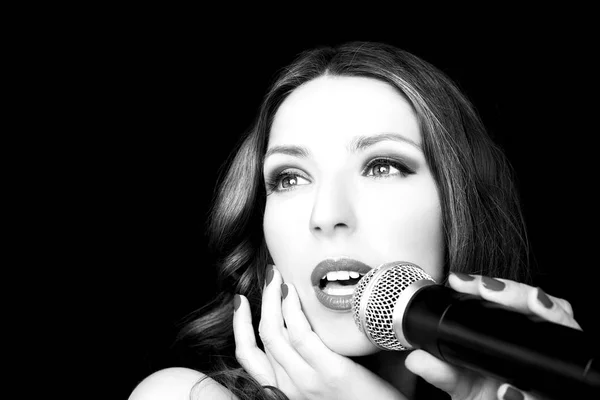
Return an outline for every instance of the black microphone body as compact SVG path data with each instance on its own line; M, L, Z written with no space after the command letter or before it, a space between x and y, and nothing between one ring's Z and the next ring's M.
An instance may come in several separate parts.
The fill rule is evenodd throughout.
M538 316L528 315L478 296L459 292L449 287L437 284L428 274L415 264L399 261L383 264L373 269L360 280L354 292L352 303L355 322L360 331L364 333L374 345L384 350L399 350L422 349L444 361L492 377L548 399L600 399L600 374L598 338L592 338L583 331L544 320Z
M595 345L583 331L546 321L514 311L502 305L485 300L478 296L461 293L441 285L434 284L421 287L413 294L404 309L401 326L394 325L394 330L404 337L413 347L422 349L447 362L474 370L510 383L519 388L554 399L585 398L600 399L600 373Z

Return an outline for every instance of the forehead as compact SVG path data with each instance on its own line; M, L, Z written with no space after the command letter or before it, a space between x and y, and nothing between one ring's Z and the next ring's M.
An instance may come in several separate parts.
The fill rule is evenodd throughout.
M306 83L294 90L284 101L276 112L270 132L269 146L293 142L297 144L336 139L347 140L356 136L389 132L400 133L418 144L421 144L421 136L416 115L412 107L399 90L384 82L372 78L356 77L323 76Z

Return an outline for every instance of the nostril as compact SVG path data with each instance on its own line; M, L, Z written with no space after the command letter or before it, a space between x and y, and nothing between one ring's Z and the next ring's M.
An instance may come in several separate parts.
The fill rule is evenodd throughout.
M348 225L344 223L336 223L338 224L324 225L316 225L312 226L313 231L321 233L327 232L331 232L332 233L339 230L344 230L349 229L349 225Z

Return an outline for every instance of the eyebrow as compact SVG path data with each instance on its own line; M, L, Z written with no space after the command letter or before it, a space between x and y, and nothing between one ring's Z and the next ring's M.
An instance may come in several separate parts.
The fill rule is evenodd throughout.
M379 142L388 140L406 143L416 148L421 151L423 150L420 145L414 141L398 133L385 132L380 134L365 136L359 136L354 138L351 143L349 147L350 151L354 152L363 150Z
M389 140L408 144L422 151L421 145L404 136L397 133L384 132L379 134L366 136L358 136L353 139L348 147L351 152L356 152L361 151L380 142ZM264 158L265 159L274 154L281 154L288 155L300 158L307 158L310 152L305 147L293 145L281 145L279 146L274 146L267 151Z
M307 158L310 152L304 147L292 145L281 145L279 146L275 146L269 149L266 153L264 159L268 158L271 154L281 154L293 156L301 158Z

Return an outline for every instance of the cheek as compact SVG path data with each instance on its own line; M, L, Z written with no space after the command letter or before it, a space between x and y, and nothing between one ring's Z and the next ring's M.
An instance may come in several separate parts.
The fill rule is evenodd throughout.
M366 207L365 216L362 220L364 224L368 224L368 230L372 236L370 243L387 259L383 262L396 261L408 261L419 265L437 281L441 280L443 273L444 238L443 232L441 209L437 194L428 192L418 196L392 196L380 197L376 207Z

